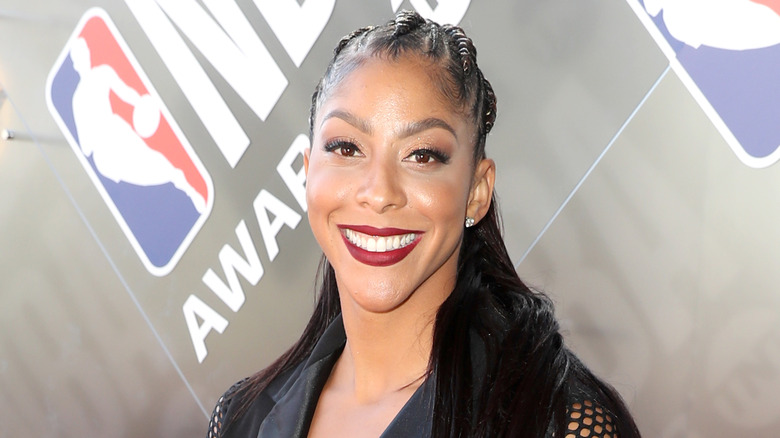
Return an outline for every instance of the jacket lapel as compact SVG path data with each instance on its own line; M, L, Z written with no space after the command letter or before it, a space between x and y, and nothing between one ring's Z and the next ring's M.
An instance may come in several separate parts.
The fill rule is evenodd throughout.
M276 404L261 425L257 438L306 438L322 390L336 361L342 352L346 337L340 315L326 330L302 368L300 373L294 373L291 377L276 393L273 397Z

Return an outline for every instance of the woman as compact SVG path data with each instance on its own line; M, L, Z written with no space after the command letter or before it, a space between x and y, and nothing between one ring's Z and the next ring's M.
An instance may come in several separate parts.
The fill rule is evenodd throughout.
M459 27L437 25L411 12L401 12L385 26L358 29L337 45L334 57L313 95L310 119L312 146L306 157L308 215L313 232L324 253L319 295L314 314L299 341L270 367L230 388L216 405L209 429L209 437L345 437L444 437L639 436L632 419L617 393L594 377L564 346L549 299L522 284L504 247L493 192L496 164L485 156L485 140L495 120L497 99L476 63L476 49Z

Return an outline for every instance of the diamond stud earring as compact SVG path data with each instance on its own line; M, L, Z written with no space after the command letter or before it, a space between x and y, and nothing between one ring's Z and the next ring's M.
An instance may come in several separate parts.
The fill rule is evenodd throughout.
M472 227L475 223L475 219L472 217L466 217L465 223L465 227L468 228Z

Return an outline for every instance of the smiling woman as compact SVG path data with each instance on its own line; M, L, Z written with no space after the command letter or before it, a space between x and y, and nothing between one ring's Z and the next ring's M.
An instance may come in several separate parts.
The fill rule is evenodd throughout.
M432 316L454 287L457 269L457 259L465 217L483 216L489 204L495 166L490 159L482 161L476 175L473 168L473 123L443 98L426 71L436 66L432 61L416 57L402 57L390 63L380 58L367 60L334 88L319 110L314 129L313 148L306 159L308 186L307 196L313 233L335 271L345 322L363 316L346 314L345 301L350 300L348 309L367 309L373 315L372 322L396 331L391 321L409 312L408 321L425 314ZM387 252L387 239L399 239L399 248ZM420 376L425 368L426 357L422 355ZM424 324L432 329L432 319ZM384 246L383 252L377 252L378 246ZM401 237L406 244L401 248Z
M617 392L593 376L564 345L548 298L527 288L517 276L503 244L493 192L496 164L485 156L485 141L495 119L495 95L476 63L476 50L459 27L438 25L410 12L402 12L386 26L359 29L343 39L313 96L310 120L312 147L305 155L308 213L312 231L324 253L318 305L299 342L267 369L232 386L218 402L209 427L209 437L421 437L480 436L638 437L639 433Z

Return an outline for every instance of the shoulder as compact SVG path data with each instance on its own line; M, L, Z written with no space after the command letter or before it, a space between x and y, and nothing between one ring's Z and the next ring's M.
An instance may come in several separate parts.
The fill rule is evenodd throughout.
M567 419L565 427L566 433L564 438L592 437L595 438L618 438L618 433L615 414L599 402L586 397L584 400L570 402L567 407L566 414Z
M209 421L208 432L208 438L219 438L224 436L224 432L231 419L228 413L232 413L231 406L235 407L234 399L237 399L241 389L249 378L245 378L231 386L218 400L214 408Z
M299 377L303 364L299 364L277 374L265 383L259 383L258 378L262 373L242 379L231 386L217 401L209 421L208 438L222 438L256 436L263 421L276 404L278 397L289 389L288 385Z
M288 373L284 373L282 376L278 376L261 390L257 391L258 386L252 377L243 379L230 387L219 399L216 404L209 421L208 438L223 438L256 436L263 421L276 404L276 400L272 396L285 381Z
M232 385L217 401L209 421L208 438L223 438L255 436L259 430L262 423L268 414L274 407L276 403L271 394L276 391L279 384L284 382L284 375L275 379L258 392L258 387L253 377L246 378Z
M575 365L573 374L568 377L568 385L566 389L565 438L593 437L600 438L623 438L640 437L639 432L629 411L618 392L608 384L595 376L586 368Z
M209 421L208 438L223 438L255 436L259 430L262 423L275 405L275 401L269 393L272 389L267 387L258 393L254 391L255 386L251 378L246 378L232 385L217 401ZM274 381L269 386L278 383Z

